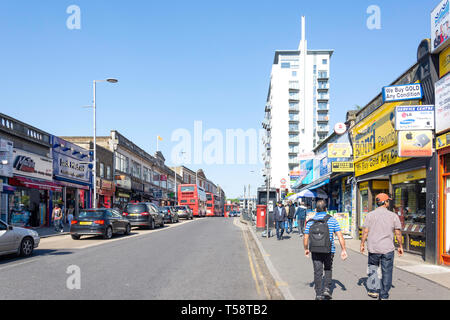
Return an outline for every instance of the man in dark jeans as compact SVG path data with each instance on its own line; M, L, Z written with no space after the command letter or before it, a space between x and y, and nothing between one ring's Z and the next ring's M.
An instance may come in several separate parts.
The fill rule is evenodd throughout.
M275 207L274 214L274 219L276 226L276 230L277 238L278 240L282 240L284 231L284 227L286 219L286 211L284 207L281 202L278 202L278 205L276 209Z
M287 208L287 215L288 227L287 232L289 235L292 231L293 225L293 220L295 213L296 210L294 205L291 200L290 202L289 200Z
M376 196L376 201L378 208L368 213L365 219L361 241L360 250L363 254L366 240L368 245L368 277L367 281L368 293L369 297L385 300L389 299L389 294L392 284L392 278L395 248L394 243L394 232L399 246L398 248L399 256L403 255L401 224L399 217L395 213L388 210L390 200L392 200L387 194L381 193ZM382 277L381 282L378 276L378 269L381 264Z
M312 256L314 272L314 281L316 296L316 300L332 299L332 292L331 288L332 280L332 268L335 251L334 238L335 233L338 237L341 248L341 256L342 260L348 259L345 245L345 241L340 230L340 227L336 219L332 217L327 220L330 242L331 240L331 247L329 248L329 252L324 253L312 252L309 249L309 237L310 229L313 224L314 220L323 220L327 215L327 210L325 200L318 200L316 206L316 215L307 222L304 232L304 242L305 256L309 257L310 252Z
M303 236L305 224L306 216L307 209L303 202L297 207L295 217L297 220L298 230L299 234L301 237Z

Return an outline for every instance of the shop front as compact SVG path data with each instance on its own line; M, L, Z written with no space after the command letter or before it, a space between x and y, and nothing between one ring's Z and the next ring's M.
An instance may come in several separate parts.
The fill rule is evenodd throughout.
M89 166L90 158L89 151L77 145L55 136L52 136L53 154L53 176L55 181L63 188L62 192L53 194L52 204L55 202L61 205L65 214L70 211L77 215L80 210L91 207L91 191L92 187L91 178L92 175Z
M0 220L4 221L8 221L9 212L9 205L11 197L16 189L8 184L8 178L13 177L13 142L5 139L0 139Z
M131 201L131 179L129 176L125 175L116 175L115 178L115 192L114 203L113 207L117 208L121 210L125 208L126 204Z
M447 265L450 265L450 133L440 137L442 144L438 151L439 157L439 220L438 232L439 236L439 263Z
M99 180L99 188L97 189L98 197L98 207L111 208L112 208L113 204L113 200L115 191L114 182L103 179L97 178Z

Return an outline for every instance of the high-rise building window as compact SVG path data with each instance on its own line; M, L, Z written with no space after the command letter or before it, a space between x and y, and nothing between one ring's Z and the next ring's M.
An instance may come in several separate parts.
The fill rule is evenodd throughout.
M322 62L322 64L326 65L328 61L327 59L323 59Z
M297 71L292 71L292 76L297 76Z
M283 62L285 63L281 63L281 67L282 69L289 68L290 68L290 63L288 62Z
M99 166L99 176L102 178L104 178L104 163L100 163Z

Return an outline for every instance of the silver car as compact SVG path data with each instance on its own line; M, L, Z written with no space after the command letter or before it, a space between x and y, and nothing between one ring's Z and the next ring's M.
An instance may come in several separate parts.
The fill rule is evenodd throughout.
M33 252L34 248L38 247L40 241L40 237L36 231L14 226L14 227L0 220L0 255L12 254L15 253L21 256L30 256Z

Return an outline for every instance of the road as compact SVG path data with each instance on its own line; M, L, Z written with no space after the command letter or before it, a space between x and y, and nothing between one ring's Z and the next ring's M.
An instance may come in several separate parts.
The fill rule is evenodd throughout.
M175 299L179 300L190 299L198 300L211 299L225 300L232 299L281 299L280 292L274 284L251 237L232 220L218 217L184 221L161 229L149 230L134 229L129 236L115 236L111 241L95 237L86 237L78 241L72 240L70 236L60 236L42 239L39 247L31 258L0 257L0 300L15 299L66 299L70 300L91 299L153 299Z

